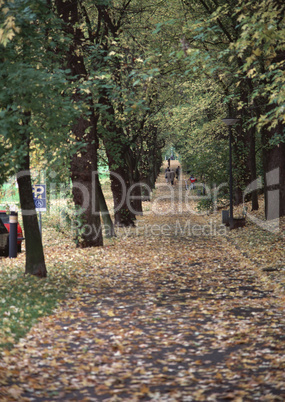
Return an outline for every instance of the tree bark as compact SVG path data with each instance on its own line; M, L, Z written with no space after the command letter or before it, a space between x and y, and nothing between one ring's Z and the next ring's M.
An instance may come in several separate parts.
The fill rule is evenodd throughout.
M257 179L256 156L256 129L254 125L250 127L245 129L244 141L245 155L245 173L246 171L245 181L246 187L252 183ZM251 79L247 78L241 85L241 101L246 105L248 104L248 100L250 97L254 89ZM243 122L247 122L251 118L253 117L253 109L247 106L242 109L241 114L241 118ZM258 197L258 190L252 190L249 194L251 201L252 206L252 210L259 210ZM238 57L238 63L241 69L243 61ZM256 107L254 111L258 113L258 109ZM244 164L240 165L243 167Z
M82 213L78 220L81 220L80 235L77 239L77 245L83 248L103 245L101 222L100 218L98 184L93 173L97 175L97 158L98 140L96 131L98 118L95 113L92 95L86 95L85 100L89 107L89 116L83 115L79 118L73 129L74 134L78 142L82 141L86 144L80 151L73 155L71 163L71 176L73 187L72 193L75 205ZM66 55L66 67L71 70L74 80L86 79L88 75L82 54L82 45L85 39L82 31L79 27L80 21L80 17L78 7L78 1L68 0L56 0L57 13L61 17L65 24L63 28L67 34L72 36L73 40ZM76 102L81 102L84 96L77 91L72 99Z
M24 150L25 154L21 168L17 175L17 179L19 191L25 237L26 253L26 260L25 273L34 275L42 278L47 276L47 271L45 263L42 241L36 212L33 198L32 187L30 172L30 158L29 153L30 143L29 132L25 127L28 123L30 119L30 112L24 113L23 124L22 145L25 145Z
M134 226L135 216L131 211L129 207L130 205L130 201L127 197L128 190L130 186L128 173L126 168L123 166L119 166L111 172L111 188L113 196L114 204L114 219L115 225L128 227L129 226ZM108 151L106 147L109 164L110 166L114 166L112 156Z
M110 172L111 187L114 203L114 221L115 225L128 227L129 226L134 226L135 217L134 213L130 211L130 200L127 196L130 185L130 174L129 167L126 160L127 156L124 150L125 146L122 142L122 138L124 139L119 127L116 126L115 112L111 101L105 89L104 91L103 89L99 102L107 106L105 113L102 120L105 130L105 134L103 134L103 142L105 147L111 174Z
M265 185L264 189L265 201L265 216L267 220L277 219L285 215L285 144L283 143L273 146L269 146L269 141L275 133L280 133L281 137L284 127L281 123L273 130L263 132L263 155L264 177L264 181Z
M265 186L264 190L265 194L265 216L267 220L277 219L285 215L285 142L280 142L276 145L271 145L270 142L276 135L281 139L284 135L284 123L281 123L281 117L276 127L269 129L263 129L262 137L263 149L263 155L264 179ZM279 63L283 61L285 57L285 50L280 51L279 49L271 63ZM266 113L270 113L274 108L274 104L270 104L269 100L267 99ZM284 4L277 2L277 6L284 9Z
M256 163L256 159L255 138L255 129L256 128L252 127L247 130L246 140L247 144L247 165L250 177L250 182L246 184L248 184L253 183L257 178ZM259 208L258 197L258 189L251 191L250 195L252 207L252 210L258 210Z
M78 141L84 139L86 144L81 151L73 155L71 163L71 177L73 185L72 189L73 199L79 215L79 220L81 223L76 226L80 229L80 234L77 239L77 246L82 248L102 246L103 244L102 230L100 216L98 181L96 180L97 170L97 150L98 146L95 133L96 121L95 116L92 114L89 121L82 116L73 129Z

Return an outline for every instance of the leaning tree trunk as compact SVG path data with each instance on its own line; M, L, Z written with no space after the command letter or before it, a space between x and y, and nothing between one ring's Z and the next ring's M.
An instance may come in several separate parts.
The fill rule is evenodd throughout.
M22 143L25 147L26 155L21 166L21 170L17 175L17 179L21 206L25 237L26 253L26 260L25 273L34 275L40 277L46 277L47 273L44 256L42 241L36 212L33 197L30 170L30 162L29 151L30 141L28 132L24 132ZM30 113L26 113L24 120L26 120L27 124L30 119Z

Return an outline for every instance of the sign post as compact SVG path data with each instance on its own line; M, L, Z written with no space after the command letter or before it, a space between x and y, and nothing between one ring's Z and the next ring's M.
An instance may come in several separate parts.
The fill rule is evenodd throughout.
M39 225L41 236L42 234L42 225L41 212L46 211L46 185L44 184L36 184L34 185L33 186L33 195L35 206L36 211L40 212L39 213Z

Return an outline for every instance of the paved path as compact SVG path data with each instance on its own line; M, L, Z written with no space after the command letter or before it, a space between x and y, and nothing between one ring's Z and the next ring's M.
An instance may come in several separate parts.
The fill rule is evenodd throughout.
M285 338L284 295L280 294L240 252L229 244L224 229L214 222L186 211L184 203L179 204L179 194L176 186L174 207L169 198L156 202L156 216L152 213L141 218L136 228L125 232L114 245L103 249L82 251L82 263L86 269L74 291L77 296L66 301L53 316L44 318L4 360L3 365L9 368L9 386L3 388L9 393L0 400L14 401L245 401L285 401ZM155 193L156 200L172 191L161 181Z

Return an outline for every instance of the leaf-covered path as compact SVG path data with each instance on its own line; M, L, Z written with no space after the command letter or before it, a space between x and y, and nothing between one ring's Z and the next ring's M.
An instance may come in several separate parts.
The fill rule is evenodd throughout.
M156 213L149 211L138 222L136 228L123 231L114 243L101 249L79 250L66 245L64 258L78 263L77 281L69 300L63 303L53 316L43 318L11 352L4 353L1 364L6 383L1 389L2 401L235 401L285 401L285 340L284 293L266 278L254 264L228 242L226 230L208 217L197 216L184 206L185 189L180 195L178 185L170 191L161 176L152 205ZM164 197L175 191L175 203ZM47 254L47 259L53 259L51 249Z

